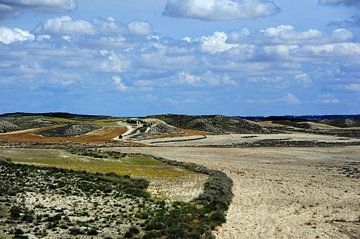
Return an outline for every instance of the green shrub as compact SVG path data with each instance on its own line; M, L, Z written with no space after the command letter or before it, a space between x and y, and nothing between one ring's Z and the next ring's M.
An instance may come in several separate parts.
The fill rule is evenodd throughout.
M140 233L140 230L136 227L133 226L131 227L130 228L125 234L124 237L127 238L131 238Z
M10 210L10 217L15 220L16 220L20 219L22 211L22 209L21 208L17 206L13 206Z

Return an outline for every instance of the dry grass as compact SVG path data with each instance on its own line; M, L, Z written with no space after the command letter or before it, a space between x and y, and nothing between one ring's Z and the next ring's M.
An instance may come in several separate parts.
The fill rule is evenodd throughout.
M115 173L121 175L129 175L137 177L148 178L160 177L161 178L169 178L184 176L191 173L163 163L149 156L139 155L129 155L121 159L96 159L89 157L74 155L61 150L37 149L10 149L8 150L0 150L0 156L2 157L11 159L13 162L18 163L29 164L41 166L48 166L66 169L96 173Z
M179 128L175 128L178 130L184 132L181 134L163 134L152 137L151 138L151 139L155 139L172 138L184 136L201 136L210 135L211 133L205 131L193 130Z

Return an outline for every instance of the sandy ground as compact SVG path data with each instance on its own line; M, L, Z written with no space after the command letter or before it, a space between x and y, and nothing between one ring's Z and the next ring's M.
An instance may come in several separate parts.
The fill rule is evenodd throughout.
M170 139L168 138L159 139L143 140L137 141L144 144L160 146L183 146L181 147L190 146L230 146L236 144L252 143L263 140L278 140L301 141L311 141L331 143L358 142L360 142L360 139L356 139L350 138L333 136L329 135L321 135L305 133L291 133L287 134L238 134L216 135L209 135L204 138L200 136L174 137ZM180 142L173 142L177 140Z
M215 232L217 238L235 239L244 238L360 238L360 179L358 174L360 167L360 147L325 148L207 148L145 147L147 148L121 148L115 149L124 152L133 152L150 154L180 161L193 162L223 171L234 180L234 197L227 216L227 222ZM349 170L356 173L349 174Z

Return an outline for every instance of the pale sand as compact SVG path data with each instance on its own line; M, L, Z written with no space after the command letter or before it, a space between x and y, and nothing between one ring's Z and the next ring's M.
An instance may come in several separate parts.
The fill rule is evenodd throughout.
M233 239L244 238L360 238L360 179L346 177L339 169L352 162L353 167L360 169L360 147L332 148L238 148L203 148L150 147L146 148L117 148L122 152L133 152L149 154L187 162L193 162L223 171L234 180L234 197L227 216L227 222L215 232L217 238L229 238Z
M254 143L258 141L265 140L275 140L298 141L316 142L333 143L346 143L355 142L360 143L360 139L334 136L328 135L321 135L305 133L293 133L289 134L238 134L216 135L209 135L204 138L201 136L189 136L183 137L163 138L157 139L143 140L137 141L144 144L156 146L177 147L210 146L231 146L235 144ZM178 142L173 142L177 140L181 140Z

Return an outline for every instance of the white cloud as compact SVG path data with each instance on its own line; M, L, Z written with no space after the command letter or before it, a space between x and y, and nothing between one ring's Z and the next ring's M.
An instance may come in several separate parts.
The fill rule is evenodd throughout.
M0 18L2 18L8 15L10 15L14 13L15 11L12 7L7 5L1 4L1 1L0 4Z
M293 30L294 28L293 26L289 25L282 25L275 27L271 27L264 30L261 30L261 32L263 32L265 36L270 37L274 37L278 36L281 32Z
M98 32L109 34L125 32L125 27L119 25L115 19L112 17L110 16L105 19L99 18L93 19L92 24L94 25Z
M343 88L348 91L359 92L360 92L360 83L353 83L345 85L344 86Z
M0 0L0 18L26 11L49 12L63 12L72 11L76 9L76 0Z
M297 49L299 47L296 45L276 45L272 46L266 46L264 47L264 51L268 56L281 57L289 57L290 52L293 50Z
M191 84L189 85L194 85L200 83L202 80L202 78L198 76L192 75L186 72L179 72L179 81L182 83Z
M309 85L312 81L309 75L305 73L301 73L296 75L295 74L295 78L294 76L295 80L297 80L299 82L303 83L305 85Z
M225 74L222 79L223 83L226 85L236 86L237 84L238 83L229 76L230 75Z
M191 43L192 41L193 40L189 37L185 37L181 40L188 43Z
M38 32L46 34L55 35L78 35L76 34L92 35L96 33L96 30L94 26L90 23L86 21L82 20L74 20L69 16L63 16L61 17L57 17L52 19L48 19L45 23L41 24L36 30Z
M149 35L153 33L151 26L149 23L141 21L135 21L128 24L128 28L130 32L131 33L137 35Z
M334 30L331 36L331 39L335 42L344 42L352 40L353 36L353 33L345 29L341 28Z
M223 32L215 32L212 36L204 37L201 38L201 47L202 51L212 53L223 52L232 48L240 46L237 44L230 44L226 42L228 37L227 38L227 34Z
M113 76L112 78L113 82L116 86L119 91L126 91L130 88L127 86L126 86L121 77L117 76Z
M230 33L229 37L229 41L233 42L237 42L241 41L250 36L251 33L249 29L248 28L244 28L239 31L234 31Z
M282 25L275 27L271 27L261 31L264 35L266 37L271 39L276 42L286 43L290 43L294 44L303 42L316 41L323 39L324 35L321 31L314 29L310 29L306 31L300 32L295 31L294 27L290 25Z
M105 51L101 53L103 54L102 55L108 58L100 64L100 67L101 71L106 72L115 72L120 73L125 71L129 69L131 66L130 62L125 59L120 55L116 54L113 52L107 52Z
M246 19L256 18L269 16L277 14L280 12L280 8L275 5L272 1L264 0L168 0L163 14L167 16L173 17L177 17L192 18L204 20L223 20Z
M318 95L317 99L313 102L327 105L334 105L339 104L342 102L339 99L330 94L321 94L323 95Z
M356 56L356 57L360 56L360 44L358 43L335 43L333 44L311 45L305 45L301 50L301 54L303 54L309 56L313 55L318 56L329 56L333 57L346 56Z
M301 102L294 94L290 93L289 93L284 97L284 101L290 104L300 104Z
M30 41L35 39L35 36L29 32L27 31L16 28L11 29L11 28L4 27L0 27L0 42L4 44L11 44L17 42Z
M190 85L196 85L198 86L202 84L200 83L206 83L210 85L215 86L220 85L220 84L233 86L237 85L237 82L232 79L228 74L219 75L214 73L210 71L206 71L206 72L200 75L193 75L188 73L188 72L183 71L178 73L179 82L182 83Z

